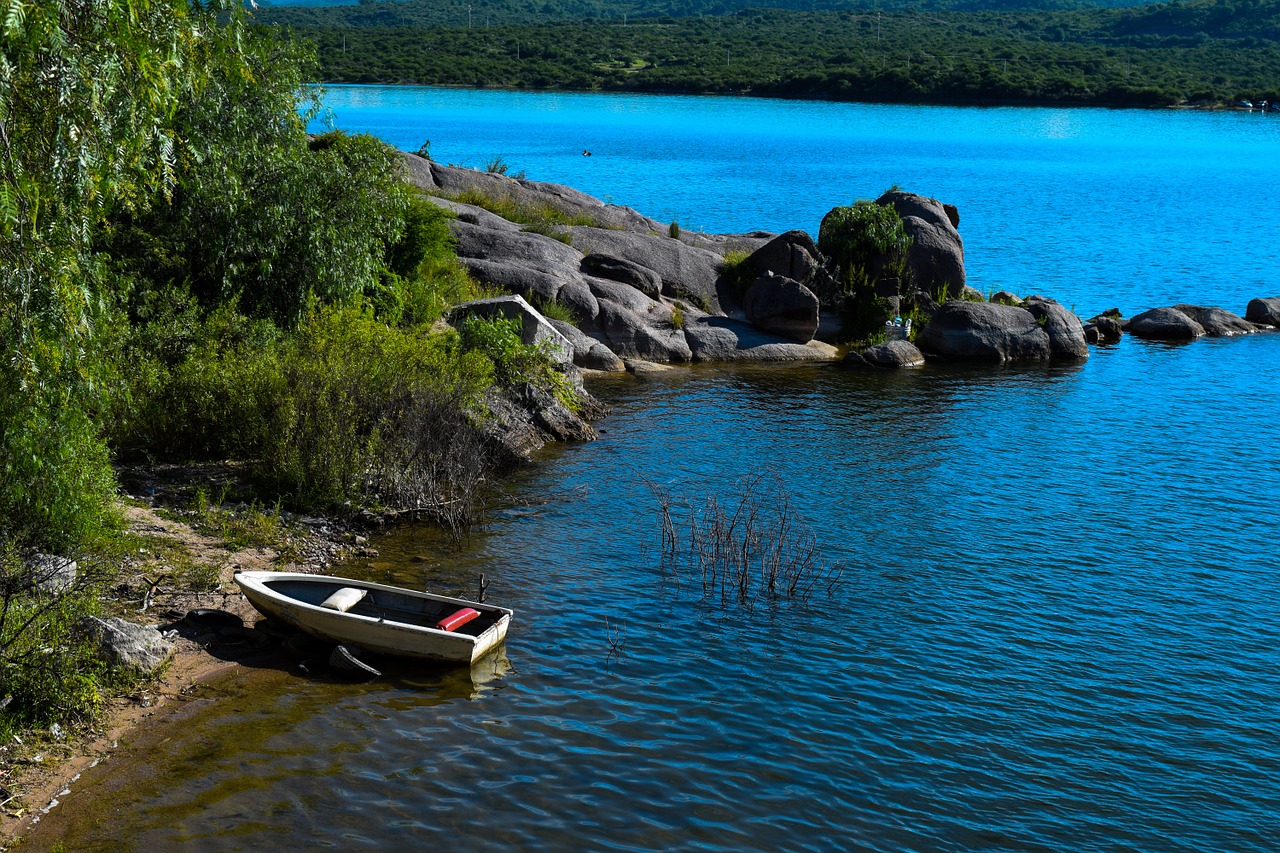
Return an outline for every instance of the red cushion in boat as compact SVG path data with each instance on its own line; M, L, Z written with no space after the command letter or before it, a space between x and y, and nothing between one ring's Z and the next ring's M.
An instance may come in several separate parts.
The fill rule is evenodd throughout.
M439 621L436 626L438 629L446 631L453 631L480 616L479 611L469 607L459 610L447 617Z

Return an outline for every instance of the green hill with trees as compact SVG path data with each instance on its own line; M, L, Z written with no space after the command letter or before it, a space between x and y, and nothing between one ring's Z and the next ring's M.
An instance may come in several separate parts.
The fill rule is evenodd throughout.
M720 15L591 18L555 23L495 23L497 9L535 14L534 4L474 7L468 28L466 7L434 6L411 0L341 8L265 10L260 19L272 26L287 27L316 45L323 79L328 82L410 83L592 90L744 94L787 97L894 102L1095 104L1153 106L1187 102L1229 102L1242 98L1274 100L1280 85L1280 4L1273 2L1193 2L1113 9L970 11L834 11L742 10ZM568 14L565 8L543 4L546 16Z

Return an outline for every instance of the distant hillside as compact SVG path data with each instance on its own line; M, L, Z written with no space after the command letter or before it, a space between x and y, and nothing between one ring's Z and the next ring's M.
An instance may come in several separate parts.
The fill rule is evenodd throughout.
M1073 10L1142 6L1145 0L922 0L735 0L530 0L480 0L470 3L457 0L365 0L361 2L340 2L336 0L303 0L287 3L260 2L259 18L265 21L308 26L467 26L469 12L471 26L556 23L570 21L716 16L752 9L799 11L891 12L896 11L980 11Z
M1232 102L1245 98L1275 102L1280 91L1280 0L1221 2L1203 0L1147 7L1070 10L809 12L751 9L723 15L643 18L609 17L554 23L496 24L483 6L473 3L467 27L467 5L448 0L431 5L414 0L310 11L317 19L344 23L309 24L302 9L260 15L260 20L276 21L315 43L323 80L330 82L415 83L526 88L747 94L822 99L900 102L1164 105L1182 102ZM412 23L413 14L462 17L449 26ZM538 8L529 0L527 14L546 14L552 3L578 3L581 10L597 0L549 0Z

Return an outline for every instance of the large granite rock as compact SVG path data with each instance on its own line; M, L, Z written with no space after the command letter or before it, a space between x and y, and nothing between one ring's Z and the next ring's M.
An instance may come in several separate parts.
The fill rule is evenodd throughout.
M1036 296L1029 296L1020 307L1029 311L1049 336L1051 354L1052 358L1089 358L1089 351L1086 341L1083 325L1078 317L1054 300Z
M83 633L97 643L99 655L111 665L134 669L149 675L166 663L174 652L173 643L164 637L156 627L138 625L119 618L104 619L90 616L82 618L77 624Z
M571 323L557 320L548 321L570 341L574 349L573 361L576 366L585 370L594 370L612 372L625 372L625 365L622 359L601 342L587 335Z
M1130 334L1147 339L1177 341L1193 340L1206 334L1204 328L1187 314L1172 307L1163 307L1142 312L1129 320L1126 327Z
M866 349L861 353L861 357L864 362L872 367L886 369L898 369L922 367L925 363L925 358L923 354L914 344L904 340L894 340L875 345Z
M1248 304L1245 317L1249 322L1276 327L1280 327L1280 297L1274 298L1259 298L1251 300Z
M685 335L696 361L817 362L834 361L839 353L835 347L815 340L804 344L784 340L755 328L748 323L727 317L710 315L698 315L686 318Z
M952 218L941 202L917 194L894 190L886 193L877 200L877 204L893 206L902 219L904 228L914 241L908 253L908 263L915 286L930 293L939 292L944 285L949 296L960 296L966 284L963 243ZM958 223L959 217L956 212L954 219Z
M659 299L662 289L662 278L658 273L646 266L626 259L593 253L583 256L579 267L586 274L619 282L633 287L651 299Z
M820 265L820 254L812 238L805 231L793 230L779 235L751 254L746 262L756 279L772 276L784 277L806 285L816 275Z
M1254 333L1258 330L1253 324L1233 313L1217 307L1209 307L1180 304L1172 307L1188 316L1202 327L1206 335L1213 337L1223 337Z
M601 227L634 229L644 231L661 231L665 226L629 208L607 204L596 198L573 188L553 183L532 181L495 173L439 164L413 154L403 153L410 183L429 192L441 192L455 197L475 193L494 199L505 199L530 209L549 208L571 218L588 218Z
M925 354L948 360L990 362L1000 363L1007 362L1048 360L1052 354L1050 337L1031 312L1023 308L996 304L955 301L949 301L938 308L927 324L918 334L916 344Z
M691 246L679 240L662 235L612 230L579 226L570 228L573 247L583 253L623 259L653 271L662 279L662 296L689 301L708 313L721 313L717 286L723 261L723 256L709 250Z
M756 279L747 291L743 299L743 309L747 320L761 330L803 343L813 340L817 331L819 322L819 301L816 295L801 283L781 275L768 275Z

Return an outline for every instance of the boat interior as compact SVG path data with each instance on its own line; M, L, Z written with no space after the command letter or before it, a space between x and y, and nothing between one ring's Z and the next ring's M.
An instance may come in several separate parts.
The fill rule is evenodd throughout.
M377 619L433 628L440 622L471 606L478 611L478 615L452 629L452 633L473 636L480 636L502 618L504 611L481 604L461 604L379 590L369 590L352 603L330 608ZM318 606L325 606L325 602L344 590L360 589L336 583L319 583L312 581L282 580L267 582L267 586L283 596Z

